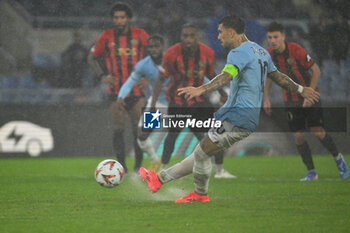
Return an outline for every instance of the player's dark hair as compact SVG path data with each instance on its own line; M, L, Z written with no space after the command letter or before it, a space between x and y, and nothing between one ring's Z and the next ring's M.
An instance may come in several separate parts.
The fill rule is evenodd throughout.
M182 30L186 28L192 28L197 31L197 27L193 24L189 23L187 23L181 26L183 27L181 28Z
M272 22L268 25L266 29L268 33L269 32L274 32L278 31L279 32L284 33L284 29L283 25L274 21L275 22Z
M154 40L159 41L163 46L164 44L164 38L161 36L157 34L150 36L148 40L149 43L151 40Z
M118 2L114 4L111 8L110 12L110 16L113 17L115 12L118 11L124 11L128 17L129 18L131 19L133 15L132 10L129 4L122 2Z
M218 22L224 26L222 27L234 29L238 34L240 34L244 33L245 29L245 24L242 18L236 15L229 15L224 17Z

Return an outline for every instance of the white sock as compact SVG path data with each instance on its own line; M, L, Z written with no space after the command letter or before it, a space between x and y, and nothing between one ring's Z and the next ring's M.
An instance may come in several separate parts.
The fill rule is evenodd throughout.
M146 152L148 156L152 161L153 163L157 163L158 162L158 158L155 152L154 148L152 144L152 142L149 137L146 140L142 141L138 139L137 140L138 144L143 152Z
M168 164L164 164L162 163L159 168L159 171L166 170L168 166Z
M342 155L343 154L339 153L338 154L335 158L336 161L340 159L341 157L342 159Z
M210 156L205 153L204 152L200 146L200 144L198 144L194 151L194 161L193 172L195 187L195 191L197 194L206 195L208 192L208 188L209 180L211 173L212 165L211 161Z
M172 180L181 178L182 177L192 173L193 169L194 161L194 155L193 153L190 155L179 163L178 163L167 169L162 170L162 168L158 174L158 176L162 183L166 183Z
M215 169L215 174L216 174L222 171L223 167L223 164L214 164L214 169L215 167L214 171Z

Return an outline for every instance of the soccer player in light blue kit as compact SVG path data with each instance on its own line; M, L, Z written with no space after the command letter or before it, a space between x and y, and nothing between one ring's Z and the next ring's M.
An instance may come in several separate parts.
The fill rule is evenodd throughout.
M131 91L135 85L137 85L142 88L147 90L148 95L152 92L154 85L159 73L159 66L161 65L162 57L164 46L164 40L161 36L157 35L152 35L148 40L148 50L150 55L146 57L137 63L134 70L130 76L127 80L123 85L119 93L117 102L118 108L123 108L125 104L124 100ZM151 141L149 137L151 131L143 132L139 130L137 140L141 150L147 153L152 162L151 163L150 169L156 170L159 166L160 162L156 154L153 146ZM157 100L157 107L163 108L167 108L168 102L165 94L165 90L169 82L165 82L159 97ZM149 104L151 98L149 98Z
M162 61L162 54L164 47L164 40L161 36L155 35L149 38L148 41L149 45L147 46L150 55L146 57L137 63L134 70L130 76L127 80L123 85L118 96L118 99L125 99L135 85L139 85L141 83L141 87L148 87L147 93L148 91L146 98L150 97L150 93L152 93L154 85L159 73L159 69ZM167 106L168 102L166 98L165 90L169 82L165 82L159 97L157 100L160 105ZM142 79L146 79L149 81L145 83Z
M195 188L195 190L184 197L176 201L176 203L199 202L209 202L208 189L208 185L211 172L211 167L210 156L214 155L220 151L224 150L250 135L255 129L258 123L260 110L263 98L264 84L267 76L279 85L289 91L296 91L312 102L318 101L319 97L319 93L309 87L303 87L295 83L287 76L277 70L273 63L269 54L265 49L254 43L249 41L244 33L244 21L238 16L233 15L231 16L225 16L219 23L219 34L218 38L224 47L230 49L227 59L227 63L222 72L208 83L198 87L188 87L179 89L179 95L184 95L187 100L195 97L218 89L230 83L230 93L227 101L215 114L215 119L222 122L221 128L212 128L204 138L197 146L191 155L182 161L166 170L161 171L157 174L141 167L140 174L147 183L150 190L154 192L158 191L162 185L174 179L180 178L193 172Z

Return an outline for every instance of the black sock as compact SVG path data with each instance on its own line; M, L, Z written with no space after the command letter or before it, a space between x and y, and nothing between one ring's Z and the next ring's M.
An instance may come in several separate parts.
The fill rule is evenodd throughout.
M113 146L117 159L117 160L124 168L125 172L127 172L127 169L125 161L125 150L124 145L123 130L119 130L121 129L117 130L114 130L113 135Z
M302 160L306 166L308 170L312 170L314 169L314 165L311 153L311 151L307 142L305 141L304 143L300 145L296 145L297 147L297 149L302 158Z
M176 140L178 136L178 133L174 132L168 132L168 134L165 139L164 144L164 149L162 155L162 164L168 164L171 158L171 154L173 153Z
M215 164L220 165L224 164L223 163L224 153L224 151L221 151L215 155Z
M137 172L138 173L140 168L142 164L143 158L143 152L139 146L137 141L137 137L135 135L134 140L134 145L135 155L135 159L134 172Z
M334 156L332 157L336 157L339 153L335 144L332 138L329 134L326 134L324 138L321 140L320 138L320 141L325 148Z

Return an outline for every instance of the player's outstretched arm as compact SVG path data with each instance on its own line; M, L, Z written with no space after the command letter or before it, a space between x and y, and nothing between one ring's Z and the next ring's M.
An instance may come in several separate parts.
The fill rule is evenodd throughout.
M91 67L96 76L98 77L105 83L113 86L115 83L115 79L112 75L108 74L104 74L104 72L101 66L97 60L97 57L94 56L92 52L90 52L87 59L89 64Z
M220 95L220 99L219 103L221 107L226 101L228 97L228 96L224 89L222 88L220 88L217 90ZM215 73L215 71L213 76L210 76L208 77L209 81L210 81L216 77L217 75Z
M269 78L276 83L276 84L290 92L296 92L300 94L305 98L309 100L313 103L318 102L320 95L317 91L310 87L303 87L300 85L296 83L290 78L286 75L277 70L268 74L268 78Z
M222 73L218 75L208 83L198 87L191 87L179 88L178 91L178 95L185 95L185 98L188 100L206 93L211 92L215 90L217 90L223 87L229 83L232 79L232 75L226 72L222 72Z
M128 94L130 93L134 86L137 82L138 80L136 76L135 78L134 71L128 78L127 80L122 86L119 92L118 97L118 98L125 99Z
M162 74L160 72L156 80L153 91L152 97L151 108L155 108L156 103L162 89L163 85L163 84L165 81L167 77L166 77Z

